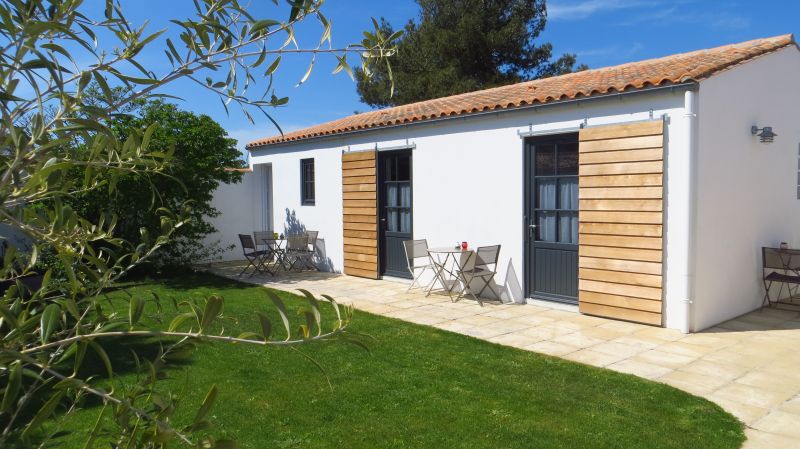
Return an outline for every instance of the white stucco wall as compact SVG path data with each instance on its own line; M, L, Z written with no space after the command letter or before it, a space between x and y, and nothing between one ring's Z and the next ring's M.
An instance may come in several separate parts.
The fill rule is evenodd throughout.
M216 217L208 218L209 222L219 231L205 237L204 244L208 246L218 244L224 251L221 255L222 261L243 260L241 245L238 238L238 234L251 234L255 231L270 231L273 219L269 216L270 210L270 193L268 187L270 172L270 166L261 166L256 168L251 172L244 173L240 183L230 184L220 184L214 194L212 205L222 213Z
M524 240L523 141L517 132L554 130L577 127L586 119L589 126L649 119L651 109L654 116L669 115L666 132L671 152L679 152L679 146L683 141L683 88L545 106L534 109L489 114L373 131L268 147L251 152L252 165L271 164L273 171L274 224L276 230L287 229L287 213L308 229L319 229L332 270L341 271L343 263L342 240L341 152L413 144L413 238L426 238L431 246L450 245L466 239L472 247L494 244L502 244L497 282L504 286L504 297L523 301L523 262ZM315 157L316 181L316 205L303 207L300 202L300 158ZM679 177L669 178L667 184L686 182ZM670 268L669 257L665 264L667 272Z
M800 72L800 52L793 46L731 69L701 83L699 91L699 129L697 163L695 276L693 318L694 330L701 330L722 321L745 313L759 306L763 296L761 277L761 246L776 246L784 240L794 247L800 247L800 202L797 198L798 172L798 154L800 139L800 90L797 83ZM772 144L763 144L749 131L752 125L771 126L778 135Z

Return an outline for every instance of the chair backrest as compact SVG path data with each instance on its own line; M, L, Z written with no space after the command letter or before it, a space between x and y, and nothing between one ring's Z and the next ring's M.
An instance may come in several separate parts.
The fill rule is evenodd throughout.
M479 247L476 252L476 256L475 267L483 267L494 264L496 265L499 258L499 254L501 245L494 245L490 246Z
M762 249L762 261L764 269L776 269L792 271L800 271L800 250L782 250L778 248L764 247Z
M256 245L263 245L270 246L267 241L270 240L274 242L274 233L265 231L253 231L253 235Z
M242 248L244 252L248 252L246 250L250 249L251 250L256 250L256 247L253 240L252 236L251 236L247 234L238 234Z
M427 239L419 239L417 240L408 240L403 242L404 247L409 269L410 269L415 265L414 260L418 258L429 258Z
M316 242L319 232L317 231L306 231L305 234L307 235L308 239L308 243L312 248L316 248Z
M291 235L286 237L287 243L287 250L301 250L306 251L308 247L308 236L304 234L302 235Z

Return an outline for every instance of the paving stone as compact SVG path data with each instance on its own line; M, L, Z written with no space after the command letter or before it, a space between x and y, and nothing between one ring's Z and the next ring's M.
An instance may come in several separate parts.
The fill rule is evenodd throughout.
M655 379L665 375L673 371L671 368L662 367L651 363L647 363L631 359L625 359L610 365L606 368L621 372L634 375L648 379Z
M568 344L574 346L581 348L587 348L604 342L607 340L591 337L585 334L580 330L559 336L553 339L555 342Z
M796 439L748 428L746 432L747 439L741 449L798 449L798 443Z
M697 358L715 351L715 349L710 347L690 344L679 341L675 341L666 343L657 347L658 351L668 352Z
M658 380L697 395L705 396L717 389L729 383L726 379L717 377L688 372L680 370L676 370L659 378Z
M525 349L544 354L555 356L564 356L570 353L580 350L580 348L564 344L557 343L550 341L541 341L525 348Z
M649 327L641 324L619 321L609 320L597 327L601 328L617 331L627 334L629 334Z
M675 369L693 362L696 358L684 355L671 353L655 350L649 350L636 355L634 358L639 361L648 363L652 363L659 366Z
M753 424L754 428L762 431L781 435L797 439L800 445L800 415L780 410L776 410L771 412Z
M622 343L605 341L591 347L592 350L598 352L622 357L624 359L632 357L647 350L643 348Z
M714 392L714 396L728 399L763 408L771 408L781 403L786 401L787 397L780 393L760 388L733 382L722 387L718 390Z
M627 334L626 335L613 339L612 341L619 343L635 346L639 347L643 349L654 349L664 343L664 341L657 339L648 337L634 336Z
M748 368L737 365L730 365L722 363L714 363L703 359L699 359L691 363L680 368L683 371L701 375L710 376L722 379L726 381L732 381L748 372Z
M736 382L758 388L765 389L777 392L782 393L786 396L787 400L800 392L800 381L792 377L761 370L750 371L736 379Z
M633 333L632 335L637 337L639 336L655 338L660 340L667 341L675 341L681 339L685 335L678 331L672 329L668 329L648 326L644 328Z
M461 323L473 325L488 325L500 321L500 319L484 315L472 315L474 316L469 316L457 319L458 322Z
M533 326L537 326L548 323L551 323L555 321L555 319L550 317L545 316L541 316L539 313L534 315L526 315L513 318L510 320Z
M494 343L501 344L506 346L510 346L522 349L532 345L533 344L539 341L532 337L516 333L507 333L509 334L504 334L487 339Z
M760 419L769 412L769 409L759 407L722 397L712 394L703 396L715 403L747 425L751 425Z
M603 353L595 351L591 348L583 349L570 353L564 356L566 359L594 366L599 367L604 367L620 361L626 358L623 356Z

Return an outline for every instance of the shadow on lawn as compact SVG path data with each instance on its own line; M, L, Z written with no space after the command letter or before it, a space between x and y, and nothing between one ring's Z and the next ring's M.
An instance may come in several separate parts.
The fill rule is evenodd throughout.
M224 278L205 272L197 272L190 275L170 277L161 279L154 279L151 282L160 284L170 289L177 290L188 290L200 288L205 288L212 289L216 288L223 289L241 289L252 288L254 285L233 279Z

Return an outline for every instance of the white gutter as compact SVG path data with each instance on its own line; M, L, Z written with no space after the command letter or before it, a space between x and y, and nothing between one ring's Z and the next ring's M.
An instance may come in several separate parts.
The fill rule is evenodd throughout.
M684 146L686 153L681 160L682 166L669 168L687 174L686 182L684 220L680 225L683 236L683 246L679 255L682 272L678 281L681 306L681 332L686 333L694 332L694 324L693 320L695 267L694 251L695 247L696 185L697 133L698 112L697 107L697 91L693 89L685 90L684 99L685 141Z

